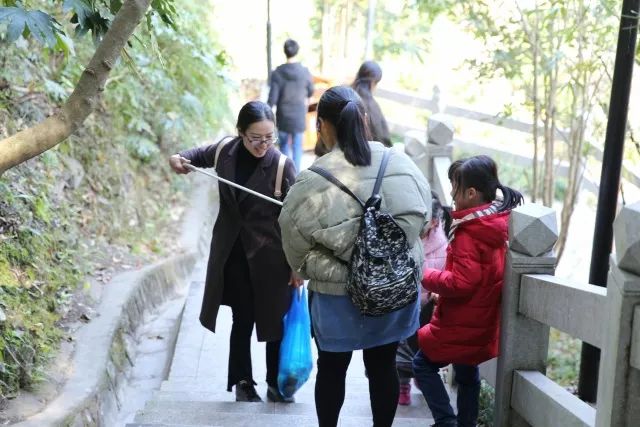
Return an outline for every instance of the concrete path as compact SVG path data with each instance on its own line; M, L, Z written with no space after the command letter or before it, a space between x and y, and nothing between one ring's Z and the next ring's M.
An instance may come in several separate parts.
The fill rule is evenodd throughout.
M135 417L135 423L127 426L230 426L260 425L264 427L275 426L317 426L313 391L314 387L315 367L310 379L296 395L296 404L280 404L268 403L266 397L266 367L264 358L265 344L256 342L254 334L252 346L254 377L258 383L257 390L266 403L236 403L234 394L226 391L227 360L231 322L231 313L228 307L222 307L218 319L218 333L213 334L203 328L198 320L203 290L203 282L192 282L184 311L172 364L167 380L163 382L158 392ZM371 423L371 414L368 390L368 382L365 376L361 352L355 352L348 372L345 404L342 409L340 426L363 426ZM423 398L413 387L413 405L399 408L394 426L425 426L432 420ZM198 268L204 278L205 263L201 262Z
M201 327L198 319L202 298L206 264L206 260L202 260L196 266L184 309L169 375L155 394L137 414L133 423L127 424L128 427L191 426L222 426L226 427L247 426L275 427L290 426L317 426L314 401L315 367L308 382L296 393L296 404L277 404L266 402L266 383L265 344L257 342L254 335L252 345L254 379L259 383L257 389L265 403L236 403L234 393L226 391L226 381L231 321L231 313L229 307L222 307L218 317L218 333L214 334ZM372 425L367 379L364 374L362 352L355 352L348 371L345 403L341 412L340 427L351 427ZM433 421L422 396L414 386L412 393L412 406L398 408L394 426L429 426ZM314 156L306 153L301 164L305 169L313 162ZM316 353L313 345L315 362Z

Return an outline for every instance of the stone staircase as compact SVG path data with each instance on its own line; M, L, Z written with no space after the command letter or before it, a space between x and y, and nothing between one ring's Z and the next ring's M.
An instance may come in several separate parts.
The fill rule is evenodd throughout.
M198 320L203 288L203 282L192 282L185 307L169 376L152 398L127 427L238 427L243 426L278 427L293 426L300 427L317 426L314 401L315 368L309 380L296 395L296 403L288 404L266 402L264 344L253 340L252 345L254 378L258 384L257 389L265 402L261 403L235 402L235 395L226 391L228 341L231 325L231 311L226 307L222 307L218 319L218 333L213 334L201 327ZM341 412L340 427L362 427L372 423L367 380L365 376L361 352L355 353L348 371L345 402ZM426 426L434 422L421 394L413 386L412 395L413 405L398 408L394 426ZM204 277L204 263L197 268L202 272L196 272L193 277Z

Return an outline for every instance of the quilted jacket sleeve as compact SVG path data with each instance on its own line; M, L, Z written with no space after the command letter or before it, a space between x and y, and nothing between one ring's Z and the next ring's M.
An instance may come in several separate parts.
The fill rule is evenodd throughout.
M465 297L473 294L482 281L482 266L471 250L467 249L473 247L472 238L466 235L462 234L454 240L455 245L451 251L451 270L438 270L430 268L425 269L423 273L422 285L427 290L443 296L452 298Z
M300 224L300 218L301 214L304 216L305 211L302 205L305 199L304 195L306 185L304 177L307 172L301 173L296 182L289 190L285 198L283 207L280 213L278 221L281 228L283 249L288 262L291 268L296 271L303 277L308 279L309 275L306 268L306 259L314 245L310 234L303 232L304 227Z

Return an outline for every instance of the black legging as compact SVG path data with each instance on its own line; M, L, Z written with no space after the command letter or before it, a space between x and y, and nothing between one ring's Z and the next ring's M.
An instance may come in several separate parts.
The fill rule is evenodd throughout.
M225 267L225 275L224 302L232 308L233 320L230 338L230 350L229 354L227 390L231 391L233 386L242 380L254 383L251 358L251 339L255 322L254 309L254 295L249 272L249 268L240 239L234 246ZM267 373L266 381L269 386L277 387L277 381L279 358L280 340L266 343L266 359Z
M399 384L395 361L398 342L388 344L363 350L363 358L369 381L369 389L374 427L391 427L394 419L397 407L399 394ZM339 414L344 401L346 373L352 356L352 352L326 352L318 349L317 373L315 391L315 401L319 427L336 427L338 422Z

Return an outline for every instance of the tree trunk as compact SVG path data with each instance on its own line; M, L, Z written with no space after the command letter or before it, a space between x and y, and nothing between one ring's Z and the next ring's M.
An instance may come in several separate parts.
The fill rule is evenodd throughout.
M565 246L569 230L570 222L574 209L579 187L582 167L580 159L580 154L584 137L584 120L581 115L582 110L578 110L578 97L584 98L584 87L577 88L580 84L579 82L574 89L574 98L572 102L571 113L571 126L568 144L567 145L568 152L569 168L561 215L560 231L556 245L556 254L558 261L561 259ZM584 107L584 102L582 102L580 108Z
M571 111L572 126L568 147L569 170L566 190L561 215L560 231L556 245L557 260L560 260L565 248L571 220L579 192L585 168L581 158L585 141L585 134L593 99L588 94L591 87L595 96L598 90L600 79L596 80L594 84L590 85L593 72L587 71L588 67L578 67L573 93L573 99ZM584 50L588 43L584 26L578 25L579 33L576 39L578 44L578 64L585 64ZM583 17L587 12L583 4L579 6L578 17Z
M123 48L149 7L151 0L127 0L123 4L113 21L110 27L81 76L73 92L59 112L36 125L0 141L0 175L11 168L48 150L64 140L80 127L95 107L98 97L103 90L107 77L114 66Z
M540 106L538 96L538 34L539 30L538 15L538 5L536 1L535 10L535 14L534 27L532 32L533 40L533 87L532 91L533 109L533 143L534 147L533 158L532 181L532 202L535 203L539 194L539 173L538 169L539 165L538 161L539 153L539 132L538 127L540 115Z
M555 103L557 90L558 68L557 63L552 70L549 79L549 87L546 110L545 125L545 147L544 160L545 170L543 190L543 205L551 207L554 200L554 157L555 137L556 107Z
M371 59L373 54L373 43L375 35L375 24L376 4L376 0L369 0L368 5L368 16L367 23L366 42L364 56L364 60Z

